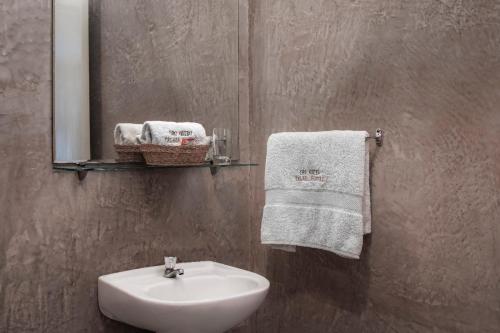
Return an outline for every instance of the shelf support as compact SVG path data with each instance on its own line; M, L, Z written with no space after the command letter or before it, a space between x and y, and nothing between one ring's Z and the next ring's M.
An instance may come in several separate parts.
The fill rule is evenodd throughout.
M77 178L78 176L79 181L83 181L86 177L88 173L88 171L86 170L79 170L75 173L77 173Z

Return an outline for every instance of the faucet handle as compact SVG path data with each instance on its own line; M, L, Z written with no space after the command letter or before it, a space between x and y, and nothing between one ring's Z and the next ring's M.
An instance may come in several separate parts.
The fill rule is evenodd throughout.
M177 257L173 256L175 257L164 257L165 264L165 268L168 269L174 269L177 261Z

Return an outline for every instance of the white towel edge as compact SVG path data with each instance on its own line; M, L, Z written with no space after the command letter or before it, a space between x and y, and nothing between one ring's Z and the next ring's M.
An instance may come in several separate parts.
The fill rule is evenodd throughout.
M278 245L282 245L297 246L313 248L319 249L334 253L345 258L352 259L360 259L360 256L357 254L344 251L336 249L333 249L329 247L322 246L318 244L297 242L288 241L272 240L261 240L261 243L265 245L271 245L269 246Z

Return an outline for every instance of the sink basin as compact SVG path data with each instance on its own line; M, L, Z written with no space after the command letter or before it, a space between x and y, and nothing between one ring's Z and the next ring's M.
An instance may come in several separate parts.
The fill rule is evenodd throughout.
M141 328L157 332L200 333L204 332L209 333L223 332L238 324L252 314L260 305L266 296L269 288L269 280L255 273L210 261L203 262L180 263L175 267L184 269L184 274L172 279L163 277L164 266L149 267L110 274L99 277L98 282L98 291L99 307L103 314L110 318Z

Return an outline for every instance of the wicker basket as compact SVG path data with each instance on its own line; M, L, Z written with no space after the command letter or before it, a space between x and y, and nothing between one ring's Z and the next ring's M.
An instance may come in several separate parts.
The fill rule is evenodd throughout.
M140 144L140 149L148 165L161 165L166 166L189 165L199 165L205 163L205 158L210 146L208 145L193 145L173 146L169 146L149 144Z
M142 154L140 149L140 145L119 145L115 144L114 147L118 156L117 162L140 162L144 163L145 161Z

